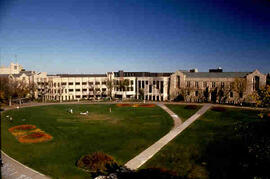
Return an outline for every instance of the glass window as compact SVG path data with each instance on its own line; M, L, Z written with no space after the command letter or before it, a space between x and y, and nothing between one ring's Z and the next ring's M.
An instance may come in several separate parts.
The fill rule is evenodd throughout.
M187 87L190 87L190 81L187 81Z

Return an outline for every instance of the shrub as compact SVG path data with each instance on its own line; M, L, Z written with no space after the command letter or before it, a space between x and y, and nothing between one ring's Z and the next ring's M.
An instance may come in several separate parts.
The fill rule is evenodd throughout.
M187 105L183 108L186 109L197 109L197 106L195 105Z
M211 109L212 111L221 112L225 112L227 110L223 107L212 107Z
M106 154L102 152L95 152L95 153L82 156L77 162L77 166L80 168L84 169L92 173L94 173L94 175L103 175L109 173L107 172L113 168L119 167L116 161L111 156Z

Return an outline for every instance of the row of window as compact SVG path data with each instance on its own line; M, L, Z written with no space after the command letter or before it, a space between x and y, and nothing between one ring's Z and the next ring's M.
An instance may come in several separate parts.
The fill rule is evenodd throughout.
M65 89L60 90L59 88L58 90L54 89L55 90L51 90L50 93L54 93L52 92L57 93L57 92L59 93L62 92L60 93L65 93L63 92L67 93L67 89L63 90ZM106 90L106 88L92 88L88 90L91 91L95 91L93 90L97 91L101 91L105 92ZM87 92L87 89L75 89L76 92L82 92L80 91L84 92ZM74 89L68 89L68 92L74 92Z
M102 95L78 95L72 96L74 95L70 96L62 96L62 98L61 96L62 100L74 100L75 98L78 99L82 99L80 98L86 99L90 98L90 99L95 97L98 98L102 97L106 97L108 95L104 95L104 94ZM60 96L48 96L47 99L52 100L59 100L60 98Z
M104 82L94 82L96 83L92 82L88 82L89 85L95 85L93 84L97 85L101 85L99 84L106 85L106 81L102 81ZM54 83L53 86L56 87L56 86L60 87L60 85L61 84L61 86L63 86L67 85L67 82L62 82L62 83ZM83 83L79 82L75 82L75 85L87 85L87 82L81 82ZM74 85L74 82L69 82L68 85Z
M115 90L118 91L132 91L135 89L132 87L116 87Z
M213 88L217 87L217 83L219 82L211 82L211 87ZM195 88L199 88L199 83L200 82L196 81L194 83ZM191 87L191 81L187 81L186 83L186 87ZM225 86L225 83L224 82L220 82L221 89L222 88L226 87ZM204 88L208 87L208 83L207 82L203 82L203 86ZM230 86L232 88L233 83L231 81ZM178 83L178 88L180 88L180 83Z
M229 95L232 99L234 97L234 93L231 91L230 93L229 91ZM199 96L199 91L195 91L195 95L196 97ZM242 98L243 98L243 93L239 93L239 97ZM190 93L188 90L187 95L190 95ZM225 94L220 95L222 96Z
M135 84L134 83L134 81L132 80L127 80L128 83L127 86ZM114 80L114 85L120 85L120 81L122 80Z
M156 89L160 89L160 92L163 93L164 83L164 81L152 81L152 83L147 81L142 81L144 80L140 81L139 79L138 84L138 88L141 89L141 88L144 89L146 85L149 85L149 93L152 93L152 89L154 85L156 88Z
M158 96L152 95L154 96L150 95L146 95L146 97L145 95L143 99L153 101L163 101L163 96Z

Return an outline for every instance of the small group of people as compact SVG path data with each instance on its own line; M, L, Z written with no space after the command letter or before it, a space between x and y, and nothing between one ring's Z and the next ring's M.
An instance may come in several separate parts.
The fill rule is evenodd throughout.
M7 115L6 118L9 118L9 121L12 122L13 120L13 118L11 116Z
M88 113L88 111L84 112L79 113L82 115L87 115ZM69 109L68 113L69 112L71 114L73 114L73 109Z

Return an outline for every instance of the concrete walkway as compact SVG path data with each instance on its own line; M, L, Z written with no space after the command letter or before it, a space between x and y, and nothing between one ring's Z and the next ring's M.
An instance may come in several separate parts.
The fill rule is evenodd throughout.
M129 161L125 164L125 166L133 170L137 169L141 166L147 161L151 158L167 144L184 130L190 125L197 119L207 111L212 105L210 104L206 104L198 111L196 113L183 123L182 124L177 122L174 123L178 126L176 126L167 134L151 146L142 152L134 158ZM173 118L175 122L176 121L181 120L177 115L175 116L174 117L175 114L171 111L169 110L170 111L169 114L174 116ZM163 109L168 112L168 109L164 104L163 104L158 105L162 107L162 109Z
M4 164L1 168L1 173L2 179L48 179L50 178L46 176L24 165L14 159L10 157L2 151L1 152L3 163Z
M179 116L172 111L165 105L161 103L158 103L157 105L167 112L173 119L174 121L174 128L182 124L182 121Z

